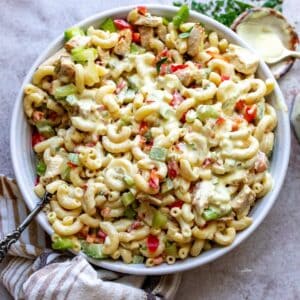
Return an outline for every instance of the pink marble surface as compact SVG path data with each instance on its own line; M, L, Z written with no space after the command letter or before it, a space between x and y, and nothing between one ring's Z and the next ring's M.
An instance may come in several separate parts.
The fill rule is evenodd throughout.
M288 172L284 186L276 203L266 219L254 234L246 241L229 254L208 265L184 273L182 282L176 300L189 300L204 299L208 300L223 299L237 300L242 299L300 299L300 232L298 223L300 219L300 147L293 134L292 139L292 150ZM13 103L22 81L27 71L38 55L48 44L52 40L66 28L80 20L100 10L135 3L151 3L155 2L169 4L173 1L132 1L128 0L94 1L89 0L80 2L75 0L56 1L38 0L26 1L0 0L0 39L1 43L0 68L0 99L1 103L0 118L0 173L13 176L9 150L9 126ZM289 107L294 97L300 90L299 78L300 74L300 64L298 61L289 73L279 82ZM285 0L284 13L300 32L300 0ZM0 299L10 299L4 288L0 286Z

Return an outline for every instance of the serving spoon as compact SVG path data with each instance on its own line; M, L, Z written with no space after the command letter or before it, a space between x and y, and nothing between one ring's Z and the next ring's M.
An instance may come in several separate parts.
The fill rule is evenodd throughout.
M7 254L8 251L11 246L16 242L17 242L20 237L22 233L28 226L35 217L44 207L44 206L50 202L52 194L48 192L46 192L43 197L42 199L19 226L13 231L8 234L2 239L0 241L0 263L1 263Z
M264 61L269 64L274 64L286 58L291 57L300 58L300 52L296 51L292 51L287 49L283 44L280 38L276 39L276 45L277 51L276 56L268 55L267 53L263 55ZM272 47L276 46L274 45L270 46Z
M273 9L263 7L265 8L257 8L249 9L238 17L233 23L231 27L236 33L252 46L253 49L257 51L268 65L276 78L279 78L288 72L295 59L286 59L290 57L300 58L300 52L295 51L299 43L299 39L296 31L295 30L281 13Z

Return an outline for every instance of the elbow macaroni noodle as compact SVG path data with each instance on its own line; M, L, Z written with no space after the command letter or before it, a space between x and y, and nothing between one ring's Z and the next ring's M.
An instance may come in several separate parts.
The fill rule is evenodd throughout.
M38 161L37 169L40 179L34 189L39 198L47 191L52 194L48 219L55 233L54 241L64 236L74 241L74 250L79 251L82 240L100 245L103 255L129 263L135 262L136 256L142 256L146 266L154 266L163 262L171 264L190 255L194 257L211 248L214 244L226 246L233 242L237 233L251 225L253 219L247 215L257 199L263 197L272 187L272 178L268 170L268 159L274 146L274 132L277 122L276 111L265 99L272 92L274 85L273 81L256 78L257 60L250 70L245 68L247 64L247 50L243 48L243 55L238 55L239 49L214 32L206 34L198 23L183 23L177 30L171 22L168 26L163 25L161 17L143 16L135 9L129 13L128 19L142 35L140 50L132 51L127 47L132 41L129 30L110 32L92 27L87 29L87 37L75 36L65 46L66 50L58 52L53 59L49 59L38 68L24 91L24 110L29 121L34 127L32 142ZM90 54L85 58L78 59L74 55L72 47ZM180 32L190 32L192 28L192 35L180 39ZM64 88L68 94L59 96L60 89L64 94ZM249 53L251 62L254 56Z

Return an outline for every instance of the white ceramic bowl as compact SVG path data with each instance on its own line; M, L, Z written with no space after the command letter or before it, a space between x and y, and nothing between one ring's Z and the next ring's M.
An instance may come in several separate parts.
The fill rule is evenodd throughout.
M276 133L275 143L271 165L271 173L275 181L273 190L265 197L261 201L260 199L250 213L253 218L253 224L245 230L237 234L235 241L229 247L221 248L214 248L201 254L200 256L179 261L172 265L163 264L152 268L148 268L141 264L126 264L119 261L102 260L87 259L92 263L101 267L115 271L132 274L143 275L158 275L183 271L197 267L212 261L232 250L250 235L264 219L274 203L278 195L284 180L288 164L290 151L290 127L288 115L283 96L277 84L272 95L272 102L277 108L278 125ZM31 147L31 130L26 120L22 105L24 85L30 82L35 69L47 58L53 54L63 46L63 34L61 34L38 58L27 74L17 98L14 108L11 124L10 140L11 154L14 170L18 184L25 201L31 210L39 200L33 191L35 177L34 154ZM234 32L212 19L200 14L191 11L189 19L203 23L208 29L212 29L218 32L230 41L245 47L249 48ZM75 25L86 28L91 25L98 26L106 17L120 18L124 18L132 7L123 7L99 13L84 20ZM146 5L152 14L161 16L172 17L178 9L170 6L154 5ZM258 72L259 78L273 78L271 73L266 64L261 61ZM40 213L37 218L39 222L48 234L52 234L52 230L44 214Z

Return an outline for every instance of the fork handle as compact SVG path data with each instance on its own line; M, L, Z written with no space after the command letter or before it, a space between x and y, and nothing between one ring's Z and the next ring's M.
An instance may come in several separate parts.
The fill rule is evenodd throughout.
M13 231L8 234L2 239L0 241L0 263L1 263L7 254L8 251L12 244L13 244L18 241L22 233L28 226L35 217L43 208L50 200L52 195L50 193L46 192L43 198L30 213L20 225Z

